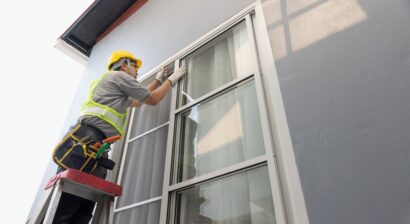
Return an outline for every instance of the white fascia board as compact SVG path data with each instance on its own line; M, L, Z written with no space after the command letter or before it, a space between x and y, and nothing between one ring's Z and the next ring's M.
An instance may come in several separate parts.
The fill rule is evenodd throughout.
M82 53L77 50L60 38L59 38L54 46L56 48L62 52L76 61L85 66L88 60L88 57L86 56Z

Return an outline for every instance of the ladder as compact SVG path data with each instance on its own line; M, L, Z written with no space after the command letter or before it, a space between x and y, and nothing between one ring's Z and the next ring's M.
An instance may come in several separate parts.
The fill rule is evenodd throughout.
M44 218L43 224L52 224L62 193L65 192L90 200L97 202L97 206L92 220L92 224L100 223L113 224L113 218L110 212L111 204L116 196L121 196L122 192L122 187L113 183L106 181L105 180L74 169L69 169L63 172L62 172L51 178L45 188L46 192L28 223L31 224L40 224ZM104 219L102 219L101 214L105 211Z

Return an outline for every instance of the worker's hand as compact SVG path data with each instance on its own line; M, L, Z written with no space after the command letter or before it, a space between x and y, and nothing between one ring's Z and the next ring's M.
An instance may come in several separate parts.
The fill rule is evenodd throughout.
M171 83L173 85L175 85L180 78L185 74L186 74L186 68L184 64L183 66L179 68L171 75L167 78Z
M166 78L166 73L167 75L166 68L163 67L157 74L156 76L156 80L157 80L162 84Z

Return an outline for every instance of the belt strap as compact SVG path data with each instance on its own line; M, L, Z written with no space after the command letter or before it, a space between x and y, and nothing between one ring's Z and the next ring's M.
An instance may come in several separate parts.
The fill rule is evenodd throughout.
M81 126L85 127L92 131L93 132L102 139L106 139L107 137L104 132L103 132L98 128L94 126L81 122Z

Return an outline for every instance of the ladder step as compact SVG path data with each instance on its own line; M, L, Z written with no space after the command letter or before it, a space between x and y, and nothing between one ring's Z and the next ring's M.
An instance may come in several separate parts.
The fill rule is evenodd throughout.
M69 169L63 172L62 172L51 178L47 185L46 184L45 190L51 187L59 180L61 180L79 184L84 185L89 188L96 191L100 191L102 193L113 196L122 196L122 188L121 186L105 180L101 178L73 169Z
M58 204L62 192L66 192L83 198L97 202L99 206L109 208L109 204L113 201L114 197L122 195L122 188L121 186L105 180L77 170L69 169L51 178L45 188L46 191L42 201L39 204L35 211L36 211L30 219L30 224L39 224L44 217L47 218L43 221L46 223L51 223L54 217ZM96 209L100 211L102 209ZM109 218L109 213L107 217Z

